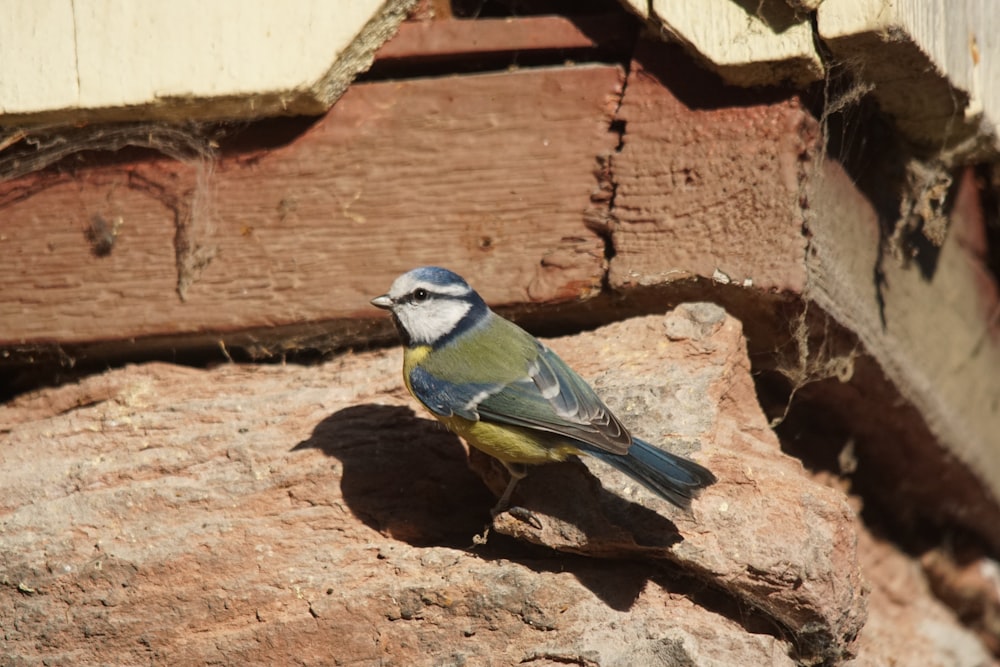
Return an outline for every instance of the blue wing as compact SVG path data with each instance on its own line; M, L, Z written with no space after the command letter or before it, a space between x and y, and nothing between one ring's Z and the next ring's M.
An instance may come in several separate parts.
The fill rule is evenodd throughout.
M629 432L598 397L591 387L550 350L538 343L538 356L529 368L528 377L508 384L489 394L479 401L476 409L482 419L540 430L568 437L616 454L626 454L632 441Z
M502 385L483 383L455 383L444 380L433 375L421 367L417 367L410 372L409 379L412 390L418 400L435 414L445 418L456 415L472 421L476 421L480 418L475 408L482 399L501 388Z

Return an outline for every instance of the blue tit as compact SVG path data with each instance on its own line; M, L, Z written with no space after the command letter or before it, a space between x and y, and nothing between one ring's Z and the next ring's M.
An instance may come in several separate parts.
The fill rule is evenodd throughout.
M700 489L717 481L714 475L702 465L655 447L631 435L589 385L549 348L512 322L494 313L464 279L451 271L436 267L421 267L397 277L388 293L372 299L371 304L389 311L404 344L403 377L407 389L433 415L470 444L502 462L510 473L510 482L494 510L494 514L506 507L516 483L527 474L524 466L565 460L574 456L591 455L620 470L666 500L684 509Z

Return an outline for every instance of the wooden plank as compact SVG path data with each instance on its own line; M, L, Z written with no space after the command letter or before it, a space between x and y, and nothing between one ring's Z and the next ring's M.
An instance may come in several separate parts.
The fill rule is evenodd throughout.
M761 0L753 2L715 0L687 3L662 0L622 3L656 27L659 34L672 36L728 82L739 86L792 85L803 87L826 76L826 69L847 70L857 81L855 98L871 93L909 139L928 151L947 149L954 162L991 160L1000 150L1000 87L993 84L1000 79L1000 44L994 37L1000 30L1000 15L992 2L927 2L920 0ZM817 45L822 43L827 62L822 58Z
M322 0L244 0L224 1L178 0L174 2L79 0L71 2L0 2L0 117L3 125L53 123L72 125L85 120L132 120L148 118L188 121L194 118L255 118L265 115L323 113L346 88L358 72L367 69L377 48L396 30L414 0L354 0L345 3Z
M790 6L783 0L762 0L750 3L727 0L702 0L696 3L675 2L671 0L651 0L649 20L660 28L661 33L675 36L694 51L728 82L742 86L779 85L791 81L794 85L804 86L823 78L825 68L816 47L809 13Z
M822 402L827 417L849 426L858 440L859 475L886 503L899 504L897 520L907 523L928 519L954 523L975 531L996 549L1000 549L1000 458L995 455L1000 436L1000 330L997 319L1000 307L996 284L978 251L985 229L974 174L968 169L958 188L949 232L936 258L933 275L925 276L915 261L904 263L891 258L879 259L879 215L857 190L839 164L829 162L809 180L811 251L805 258L809 271L808 297L827 314L850 329L859 339L858 350L843 358L849 383L830 382L825 390L806 387L802 397L816 405L816 390L828 394ZM886 381L899 391L890 405L879 398ZM874 267L880 267L881 281L873 280Z
M607 129L618 99L624 73L615 66L579 66L460 77L358 84L322 119L288 144L269 150L227 155L203 168L160 159L35 174L0 185L0 207L4 221L0 245L6 260L0 268L0 337L4 355L50 343L68 345L154 336L221 332L373 315L367 300L385 290L397 274L422 263L444 264L468 275L491 302L562 301L586 297L601 288L604 241L584 226L583 215L595 186L597 157L613 150L618 136ZM95 235L113 243L101 253L90 238Z
M912 141L930 150L956 149L963 155L996 155L1000 148L996 129L1000 122L1000 42L995 38L1000 31L1000 15L994 2L924 2L917 0L838 0L821 3L816 16L819 36L837 59L844 62L870 87L882 110L891 115L902 132Z
M615 194L612 212L615 256L611 263L610 282L616 288L666 283L695 276L771 291L800 293L805 286L805 267L787 259L802 256L805 250L796 168L803 133L811 131L808 114L794 98L749 93L724 87L713 76L693 67L678 48L644 42L638 47L619 117L626 127L621 151L613 156L611 169Z
M396 61L423 62L438 60L452 60L464 56L500 53L522 55L534 52L547 52L620 49L630 46L637 23L626 14L618 12L610 14L569 17L552 15L520 17L515 20L503 18L469 20L455 19L441 19L433 21L408 21L401 24L397 33L377 53L375 67Z

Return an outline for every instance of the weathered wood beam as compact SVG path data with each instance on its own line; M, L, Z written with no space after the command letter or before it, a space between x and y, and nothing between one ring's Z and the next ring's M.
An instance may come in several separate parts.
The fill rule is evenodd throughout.
M461 65L461 58L473 58L501 54L513 56L514 60L535 54L551 54L550 59L581 52L608 51L624 52L625 58L630 54L638 24L637 20L624 13L623 12L569 17L554 15L530 16L507 19L486 18L474 20L446 19L403 22L396 34L377 52L372 72L376 74L390 67L426 67L431 63L445 61L454 68Z
M0 270L2 348L8 357L20 350L147 337L222 333L262 327L369 316L368 299L384 290L396 274L421 263L443 263L469 275L493 303L573 300L599 291L603 274L604 241L584 226L583 215L594 189L597 157L614 149L618 136L607 129L619 99L623 73L617 66L578 66L484 75L354 85L332 111L286 145L246 154L227 155L203 165L153 159L39 173L0 185L5 263Z
M795 98L779 92L733 90L682 67L667 46L647 41L636 50L618 119L626 126L621 151L613 156L609 172L614 195L608 225L614 243L608 284L620 292L646 291L648 301L692 294L691 284L699 284L702 298L718 298L747 322L750 346L761 369L771 365L787 377L812 421L808 428L832 433L831 445L854 452L861 465L855 477L912 523L927 519L963 525L1000 550L1000 461L995 454L1000 428L1000 391L997 287L982 260L983 218L972 178L963 179L951 216L952 227L940 249L929 247L907 261L891 257L880 214L837 162L825 153L821 126ZM798 306L775 313L775 302Z

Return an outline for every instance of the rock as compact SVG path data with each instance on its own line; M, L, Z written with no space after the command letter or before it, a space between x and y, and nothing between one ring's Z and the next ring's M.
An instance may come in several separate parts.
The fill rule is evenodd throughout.
M979 667L997 663L973 633L959 624L952 611L933 595L919 564L894 545L866 531L861 531L859 549L862 566L871 585L868 621L859 638L859 653L857 659L847 663L851 667L863 667L893 664L915 664L957 667Z
M849 655L865 618L865 591L856 552L856 520L842 493L811 480L797 460L785 455L758 404L740 324L717 305L683 304L665 317L651 316L610 325L593 332L551 342L552 348L593 383L611 407L638 436L704 463L720 480L704 492L688 513L679 511L613 469L588 461L589 470L600 478L603 488L580 466L574 476L557 469L533 470L515 493L515 501L531 509L543 526L541 531L506 514L496 529L549 547L579 553L619 557L666 558L765 613L792 634L802 660L839 660Z
M867 627L852 645L864 619L865 594L854 544L864 529L839 491L814 481L780 451L756 404L738 323L713 306L690 305L663 317L639 318L552 343L607 399L636 433L700 460L720 477L686 514L653 498L605 466L557 465L534 468L514 497L542 520L542 532L501 514L485 544L471 545L487 523L494 498L470 469L464 446L435 421L415 414L401 382L399 349L345 355L316 367L227 365L205 370L161 364L132 365L55 389L42 389L0 406L0 532L0 625L7 664L220 664L487 665L792 664L848 656L855 646L881 656ZM901 665L947 655L945 643L931 641L910 654L901 641L894 656ZM935 628L962 632L938 603ZM929 596L925 587L915 589L914 607Z
M1000 563L982 552L980 548L964 545L947 544L924 553L920 559L928 584L936 597L946 604L966 625L975 631L982 642L995 655L1000 655Z

